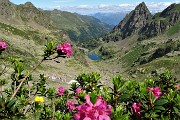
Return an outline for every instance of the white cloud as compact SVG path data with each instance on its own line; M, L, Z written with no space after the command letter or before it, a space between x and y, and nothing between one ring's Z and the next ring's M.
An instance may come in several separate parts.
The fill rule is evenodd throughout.
M77 9L92 9L93 7L94 6L84 5L80 5L75 7Z
M110 12L129 12L135 8L139 3L133 3L131 4L124 4L114 5L102 4L93 6L89 5L70 6L56 6L49 8L51 9L56 8L54 9L59 9L64 11L75 12L82 14L91 14L99 12L107 13ZM150 3L146 3L147 6L151 12L157 12L161 11L167 7L171 4L174 2L148 2ZM69 0L55 0L58 1L71 1ZM173 3L180 3L180 1L176 1L176 2Z

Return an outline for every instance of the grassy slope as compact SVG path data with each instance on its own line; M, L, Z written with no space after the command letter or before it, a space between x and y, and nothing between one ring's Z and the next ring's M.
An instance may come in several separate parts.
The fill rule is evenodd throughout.
M171 36L175 34L180 32L180 22L177 23L168 30L167 29L167 33L170 37Z

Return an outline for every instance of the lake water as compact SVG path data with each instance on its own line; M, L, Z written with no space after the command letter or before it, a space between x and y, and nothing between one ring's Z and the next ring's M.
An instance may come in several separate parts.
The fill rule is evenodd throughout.
M98 54L93 53L89 53L88 55L88 59L89 58L92 60L100 60L101 59L100 56L96 55Z

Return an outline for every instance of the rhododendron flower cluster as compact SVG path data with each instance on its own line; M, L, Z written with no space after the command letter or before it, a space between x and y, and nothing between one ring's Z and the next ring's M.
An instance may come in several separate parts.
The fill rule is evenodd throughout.
M137 116L140 116L140 109L141 103L134 103L133 102L132 107Z
M59 87L58 90L58 95L60 96L64 95L65 90L64 87Z
M66 42L66 43L61 44L63 45L58 45L56 48L57 53L58 52L61 52L65 54L69 57L72 55L72 49L70 43Z
M157 100L161 95L162 94L159 87L154 87L156 88L148 88L148 91L152 91L153 94L156 98Z
M85 91L80 88L77 88L76 91L75 96L77 100L78 97L80 96L78 96L80 92L84 92Z
M71 111L75 110L75 101L73 100L71 101L67 101L66 104L68 110L69 108L69 112L73 112Z
M1 51L5 50L7 46L5 42L0 41L0 51Z
M108 103L104 100L103 100L101 96L98 97L95 104L93 105L90 100L90 96L88 95L85 96L86 102L76 107L77 111L76 115L75 113L74 115L74 119L77 120L110 120L110 117L109 116L112 112L112 107L109 105L106 104Z

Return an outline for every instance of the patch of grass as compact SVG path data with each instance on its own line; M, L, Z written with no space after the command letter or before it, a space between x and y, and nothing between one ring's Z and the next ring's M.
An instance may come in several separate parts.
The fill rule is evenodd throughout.
M44 41L46 40L42 38L39 32L32 30L27 30L26 32L30 37L31 35L31 37L35 42L35 43L40 45L44 45L46 41Z
M165 58L165 57L157 59L146 64L141 65L136 67L134 67L128 70L131 71L136 71L136 75L135 73L136 79L138 79L138 81L143 81L145 78L154 79L153 76L151 76L152 71L156 70L158 71L163 68L166 69L167 69L173 72L173 75L174 73L177 78L179 78L180 77L179 73L180 71L179 67L180 69L180 56L176 56L176 57ZM143 73L137 72L137 68L138 69L140 68L145 70L145 72Z
M169 29L167 30L167 34L170 36L174 35L176 33L180 32L180 22L177 23Z
M131 51L126 54L125 53L125 57L124 55L121 60L123 60L121 61L126 64L124 65L128 67L131 66L135 61L139 60L138 59L145 50L146 52L149 48L149 46L145 45L147 46L139 45L141 46L137 46L137 47L132 50L134 51Z
M35 41L36 44L43 45L45 44L45 39L42 38L40 33L37 31L33 30L29 30L23 31L17 28L10 26L12 25L3 24L5 23L0 23L0 28L1 28L8 32L8 33L12 33L13 35L17 35L29 40L31 39Z
M29 35L25 32L16 28L6 24L2 23L0 23L0 28L2 28L6 30L7 32L11 32L12 34L20 36L24 38L29 39Z
M175 56L177 57L163 58L157 59L147 64L146 64L142 66L150 70L154 69L158 69L159 68L164 67L168 69L180 68L180 56ZM180 69L179 70L180 72Z

